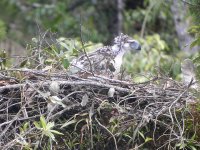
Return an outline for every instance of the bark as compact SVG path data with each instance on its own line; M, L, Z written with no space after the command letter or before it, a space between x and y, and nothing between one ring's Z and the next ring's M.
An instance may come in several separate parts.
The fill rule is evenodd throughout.
M123 14L124 5L123 0L117 0L117 13L118 11L117 18L117 32L118 36L122 31L123 23L123 16L122 12Z
M198 51L199 47L190 48L190 46L191 42L195 39L186 31L189 29L190 25L189 19L186 19L187 12L187 8L186 4L183 3L178 0L174 0L172 1L171 10L173 14L173 17L175 26L175 30L176 30L179 42L179 46L181 50L185 51L187 53L192 54Z
M104 33L109 37L107 41L104 43L106 44L110 43L113 39L115 37L120 33L122 32L123 24L123 16L124 4L124 0L114 0L110 1L104 0L98 0L95 6L95 8L98 13L99 14L96 14L95 20L97 28L99 31L100 32L105 32L106 29L107 31L107 33ZM104 22L103 25L102 27L102 22Z

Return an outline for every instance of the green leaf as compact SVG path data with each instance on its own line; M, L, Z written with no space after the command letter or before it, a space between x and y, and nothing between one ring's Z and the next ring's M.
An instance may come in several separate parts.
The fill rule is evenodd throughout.
M50 132L60 135L64 135L64 134L58 131L54 130L50 130Z
M138 131L141 137L145 140L144 134L142 132Z
M152 138L148 137L146 139L145 137L145 142L153 141L152 140Z
M189 28L188 32L191 33L195 33L193 34L198 33L199 33L200 27L199 25L195 25L193 26L190 28Z
M20 63L20 68L25 66L26 65L28 60L27 59L23 61Z
M47 126L46 121L43 115L42 117L41 115L40 119L40 123L41 121L42 128L46 129Z
M28 127L29 123L30 122L26 122L23 126L23 130L26 131Z
M191 145L187 147L191 148L191 150L198 150L193 146Z
M193 62L196 63L200 63L200 55L198 55L194 58Z
M186 147L187 145L185 143L181 143L180 147L178 148L182 149Z
M45 132L44 134L49 137L53 140L55 141L55 137L54 134L53 134L50 132Z
M195 46L200 45L200 38L198 38L192 42L190 46L190 48L194 47Z
M72 53L73 56L78 56L79 52L77 49L73 48Z
M48 130L54 127L54 122L48 122L46 126L47 131Z
M69 50L69 46L65 43L60 41L59 43L60 45L68 50Z
M35 121L34 124L37 129L41 129L41 127L39 123Z
M69 59L64 59L63 58L62 63L65 69L67 69L69 67L70 63L68 60Z

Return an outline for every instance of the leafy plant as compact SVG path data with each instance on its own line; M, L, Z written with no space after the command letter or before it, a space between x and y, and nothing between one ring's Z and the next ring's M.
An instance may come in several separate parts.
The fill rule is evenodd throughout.
M9 63L8 63L6 51L5 50L1 50L0 53L0 71L2 69L6 69Z
M69 66L71 61L76 57L83 54L85 49L87 53L88 52L93 51L97 48L103 45L100 43L95 44L90 41L85 43L82 43L81 40L75 38L73 39L62 37L55 39L52 43L47 46L44 45L43 48L44 47L41 51L36 53L35 51L40 43L40 38L34 38L32 39L33 43L33 46L29 48L31 48L31 55L33 55L37 56L38 62L41 64L35 64L35 66L42 65L44 70L44 65L45 67L45 69L49 69L49 70L53 68L58 69L63 69L61 70L68 69ZM32 62L31 64L33 65L34 63Z
M34 122L35 127L42 132L42 138L45 134L45 136L49 137L50 141L52 141L50 140L56 141L55 136L54 134L63 135L63 134L58 131L51 129L55 126L54 122L49 122L47 123L43 115L42 117L41 115L40 120L39 122Z
M6 27L5 23L1 20L0 21L0 40L4 39L6 35Z
M20 134L17 134L17 140L16 140L18 144L19 144L26 150L32 150L31 145L26 139L27 136L25 136L27 131L29 128L29 122L27 122L23 124L22 127L19 128L20 132Z
M158 34L153 34L155 35L147 36L143 39L144 38L134 37L137 39L142 43L142 48L141 52L138 53L133 55L132 54L128 55L127 56L124 61L124 66L127 71L131 74L132 74L135 80L138 81L143 81L148 79L152 76L156 75L159 73L178 79L180 79L180 62L178 58L170 56L168 53L169 52L169 48L166 42L163 40L161 38ZM140 74L136 74L136 73L136 72Z

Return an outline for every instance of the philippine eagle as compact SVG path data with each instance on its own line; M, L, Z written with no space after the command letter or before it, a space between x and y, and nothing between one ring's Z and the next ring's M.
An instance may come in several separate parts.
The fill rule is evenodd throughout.
M124 54L129 51L134 52L138 52L141 48L140 43L127 35L121 33L120 35L114 38L114 44L110 46L106 46L99 48L96 50L90 53L84 54L73 60L71 64L70 71L70 72L75 73L90 73L100 75L104 75L108 76L113 75L117 75L120 71Z

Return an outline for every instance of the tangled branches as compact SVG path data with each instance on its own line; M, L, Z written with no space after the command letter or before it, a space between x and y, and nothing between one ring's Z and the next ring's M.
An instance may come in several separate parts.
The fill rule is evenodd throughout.
M150 146L154 149L173 149L179 143L183 142L186 138L187 125L192 118L188 105L195 103L195 98L188 90L188 88L173 80L168 78L157 77L150 81L143 83L132 83L125 81L111 79L99 76L93 76L86 78L82 78L78 76L71 76L61 72L53 73L48 73L36 70L22 69L13 69L2 72L0 91L1 92L0 109L0 145L1 149L20 149L24 147L28 148L38 147L42 148L47 147L48 144L44 142L50 138L46 134L42 134L34 124L39 121L40 117L43 115L47 122L53 122L57 125L53 128L64 134L61 136L57 136L55 141L60 144L49 144L56 149L70 149L69 142L73 139L72 149L78 148L82 145L84 148L103 149L108 149L111 147L117 149L127 149L141 147L146 145ZM20 83L17 79L9 76L10 72L20 72L26 75L26 80ZM24 124L29 124L24 129Z

